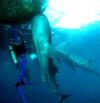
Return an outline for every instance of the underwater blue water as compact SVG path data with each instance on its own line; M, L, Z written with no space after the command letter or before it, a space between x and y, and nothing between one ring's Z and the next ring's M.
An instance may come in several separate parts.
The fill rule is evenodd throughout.
M64 52L68 52L72 54L87 60L91 60L91 66L99 72L100 72L100 59L99 61L100 55L100 22L95 22L97 23L90 24L79 29L70 29L54 28L52 29L53 33L53 44L56 48L61 49L63 49ZM59 72L56 77L57 77L57 82L59 83L62 93L66 94L70 94L71 96L64 101L63 103L100 103L100 77L92 74L88 72L86 72L80 68L76 68L76 70L72 70L72 69L68 67L68 65L63 62L61 63L63 64L59 66ZM6 43L7 43L5 39L4 45L0 50L0 103L23 103L21 97L16 89L14 85L17 79L18 79L19 73L20 70L14 65L11 57L8 51ZM32 87L26 87L22 88L28 103L58 103L57 96L53 94L49 87L44 83L41 83L37 85L33 84L37 82L41 79L41 73L39 65L37 60L34 61L29 58L29 56L27 56L28 60L28 64L30 69L30 75L32 84L35 85L31 88ZM5 38L7 38L6 35Z

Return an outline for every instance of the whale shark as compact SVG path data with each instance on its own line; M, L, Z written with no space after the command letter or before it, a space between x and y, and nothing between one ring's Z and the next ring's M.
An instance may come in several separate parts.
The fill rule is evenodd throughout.
M78 67L82 69L87 72L97 76L100 76L100 73L94 69L91 65L91 61L89 60L85 60L83 59L66 52L62 52L58 50L55 49L52 45L52 41L51 30L50 25L46 16L42 15L39 15L35 16L32 22L32 30L33 38L32 36L35 45L37 56L38 57L41 68L42 76L42 81L44 82L48 82L46 83L50 86L54 93L56 93L60 99L58 100L61 102L65 99L71 95L66 94L68 95L63 95L60 90L55 77L58 72L57 66L56 66L59 62L60 59L64 61L72 70L76 70L77 66Z
M58 71L57 72L57 68L55 64L57 61L55 53L54 53L51 44L52 46L52 41L51 30L50 25L46 16L42 15L38 15L36 16L35 16L32 22L32 28L33 40L36 50L37 57L39 61L41 69L42 75L42 82L46 82L50 88L51 88L53 92L57 94L58 98L60 103L68 97L71 95L68 94L62 94L59 88L59 85L57 84L56 77L55 77Z

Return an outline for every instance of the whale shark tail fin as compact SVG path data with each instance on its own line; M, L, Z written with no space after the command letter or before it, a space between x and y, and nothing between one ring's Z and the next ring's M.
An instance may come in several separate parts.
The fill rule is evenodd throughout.
M59 103L61 103L66 99L70 97L72 95L66 94L65 95L61 95L59 99Z

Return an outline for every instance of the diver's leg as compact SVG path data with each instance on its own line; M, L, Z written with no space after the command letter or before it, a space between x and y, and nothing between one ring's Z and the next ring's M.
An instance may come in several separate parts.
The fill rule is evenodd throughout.
M16 88L18 86L25 85L24 81L24 77L26 72L26 64L27 64L25 55L20 55L18 58L18 63L20 67L20 74L18 79L15 85L16 85Z
M19 85L26 85L26 86L30 85L30 78L28 73L29 73L28 69L27 68L27 63L26 54L21 54L23 55L20 55L18 60L20 67L20 74L16 84L16 86Z
M19 93L22 98L23 102L23 103L27 103L26 99L23 92L22 86L26 86L30 84L25 83L24 79L26 71L27 63L26 59L26 55L24 54L22 55L20 55L18 60L21 70L20 75L15 85L15 86Z
M19 78L19 81L25 78L24 77L24 76L26 72L27 67L27 63L26 56L24 53L24 55L20 55L19 57L19 61L18 59L20 66L21 70Z

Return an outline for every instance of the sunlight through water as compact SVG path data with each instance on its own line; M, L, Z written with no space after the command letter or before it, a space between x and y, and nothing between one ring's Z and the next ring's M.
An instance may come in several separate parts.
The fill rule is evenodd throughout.
M46 14L48 18L51 23L52 26L54 27L69 28L79 28L83 26L84 25L88 24L92 22L94 22L98 20L100 20L100 0L49 0L49 4L45 12L44 11L45 16Z

